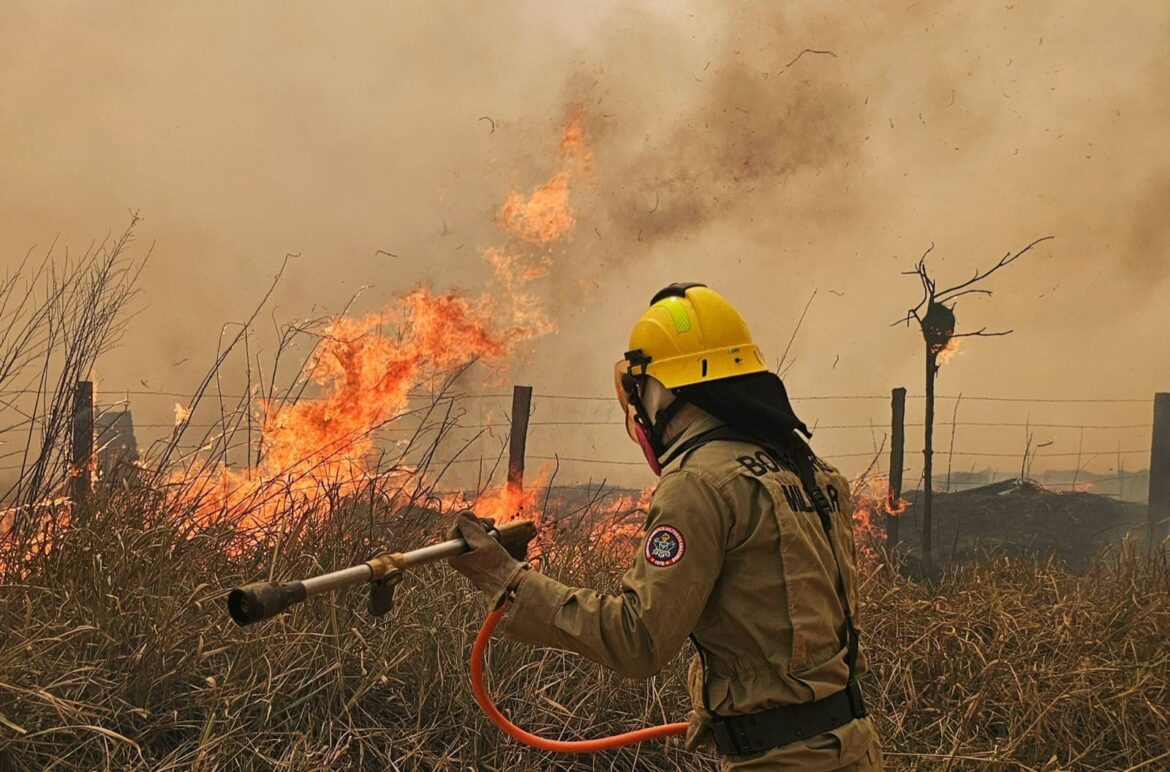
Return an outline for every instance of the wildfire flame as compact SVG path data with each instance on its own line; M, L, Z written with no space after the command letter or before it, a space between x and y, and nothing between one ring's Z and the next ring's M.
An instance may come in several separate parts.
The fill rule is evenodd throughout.
M853 507L852 516L855 539L859 555L863 562L873 565L878 561L878 549L885 541L886 523L888 518L901 516L909 506L908 500L890 496L888 476L880 475L872 475L854 481L851 497Z
M939 364L947 364L955 357L959 350L962 339L957 337L951 337L943 347L936 352L937 356L937 360Z
M647 487L637 495L622 495L616 497L597 510L597 518L591 530L590 541L595 545L610 551L618 562L627 562L632 559L638 548L644 530L642 521L649 508L655 487Z
M32 506L25 505L6 508L0 511L0 574L15 570L18 576L26 575L28 566L34 559L50 554L57 536L69 526L73 512L73 504L67 497L54 497L37 503Z
M543 246L563 236L575 225L575 217L568 205L569 191L569 174L561 172L535 190L526 198L520 193L512 193L505 202L500 223L510 232L527 242Z
M321 388L321 398L288 404L262 403L263 436L256 465L238 471L221 466L210 471L177 473L172 477L181 498L209 521L226 519L244 529L277 524L290 501L332 502L354 494L379 473L371 460L375 446L373 431L406 413L412 388L437 372L452 371L475 361L497 368L506 364L522 342L554 330L537 296L527 286L547 273L553 260L542 248L570 234L576 219L569 205L570 180L592 168L582 108L573 107L564 125L559 156L563 167L527 199L516 192L507 197L499 223L524 243L515 249L489 248L483 254L495 273L495 291L473 298L455 290L440 292L421 287L398 298L396 304L385 312L357 319L342 316L326 326L304 376ZM474 502L476 513L503 521L532 509L538 486L523 490L505 487L485 493ZM188 418L187 410L176 404L176 424ZM467 504L460 496L443 501L451 508ZM388 474L410 475L411 471L400 469Z
M569 105L562 134L559 156L561 160L565 162L574 173L581 174L587 174L593 171L593 158L589 148L590 138L584 126L586 115L585 105L581 103Z
M503 485L495 486L477 495L469 496L463 493L452 494L440 497L447 509L451 511L467 508L472 508L477 516L493 518L497 523L505 523L523 515L531 516L536 510L537 499L544 494L550 475L547 469L542 469L523 486Z
M490 305L477 303L453 291L440 294L421 288L400 298L398 306L382 314L356 319L345 317L333 321L321 334L321 341L306 369L312 381L322 388L322 398L284 406L265 402L260 463L241 472L225 468L187 482L183 495L209 511L245 509L239 523L246 528L271 521L282 506L267 494L277 487L283 492L317 501L327 493L337 498L354 494L374 473L370 460L374 446L373 431L407 411L409 392L429 371L449 369L476 359L492 362L506 356L522 336L515 329L500 331L493 328Z
M583 106L576 105L571 108L563 131L559 155L564 165L563 169L527 196L517 192L511 193L505 201L500 218L500 224L516 237L531 244L544 246L565 236L571 231L576 221L574 214L569 205L570 185L574 177L592 171L592 158L588 145L588 135L583 124L585 114Z

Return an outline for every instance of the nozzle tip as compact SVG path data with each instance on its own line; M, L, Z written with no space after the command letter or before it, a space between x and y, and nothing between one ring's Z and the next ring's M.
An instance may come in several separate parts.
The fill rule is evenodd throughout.
M252 606L247 592L240 588L232 588L227 597L227 602L229 613L234 621L241 626L246 625L255 620L251 616Z
M306 596L306 590L302 582L294 582L278 585L267 582L259 582L232 589L227 596L228 613L238 625L242 626L273 617L289 607L304 600Z

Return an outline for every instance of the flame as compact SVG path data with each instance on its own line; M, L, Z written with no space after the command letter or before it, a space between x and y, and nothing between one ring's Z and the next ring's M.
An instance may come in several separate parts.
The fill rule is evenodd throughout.
M937 360L939 364L947 364L955 357L959 350L962 338L951 337L943 347L936 352L937 356Z
M474 298L456 290L437 292L422 287L400 296L389 310L361 318L337 317L323 331L303 376L321 389L321 398L289 404L269 402L261 403L263 435L257 464L239 471L220 466L209 471L189 471L171 476L182 501L194 505L200 522L230 521L242 530L278 525L291 503L310 502L326 505L357 493L373 479L408 478L415 470L401 468L381 473L372 461L375 449L374 430L406 414L411 390L427 378L477 362L502 370L523 342L556 329L544 312L540 299L527 286L549 273L553 258L542 248L570 233L576 219L568 203L570 179L592 168L582 108L573 107L564 125L559 156L562 167L527 199L514 192L508 197L500 223L524 243L509 251L495 246L484 251L484 258L494 270L495 283L487 292ZM541 485L490 490L473 502L477 513L504 521L531 511ZM466 503L449 497L441 502L455 508ZM176 404L177 423L189 415Z
M25 505L10 507L0 511L0 576L14 570L20 578L27 578L29 564L38 557L46 556L51 553L58 537L69 525L73 512L73 503L69 498L62 496L43 500L31 506Z
M584 124L586 113L585 104L577 103L569 106L564 124L560 146L560 158L577 174L587 174L593 171L593 158L589 147L590 139Z
M505 356L516 342L516 334L494 330L489 306L475 303L453 291L437 295L423 288L399 298L400 307L361 319L341 318L333 322L322 335L322 343L309 364L313 379L325 389L325 399L301 402L273 412L265 419L264 465L271 469L304 469L330 480L346 479L367 471L362 458L373 449L372 431L406 410L409 391L430 370L445 370L475 359L491 361Z
M597 510L598 517L591 530L590 539L591 543L609 552L619 562L627 562L633 558L638 548L644 531L643 519L650 506L655 487L647 487L636 496L632 495L618 496Z
M552 331L555 325L546 317L538 297L525 288L528 284L547 275L553 264L553 257L544 248L570 234L577 220L569 203L572 181L591 172L593 165L588 133L584 127L585 111L583 105L570 105L563 125L559 153L562 168L528 196L514 191L508 196L503 206L499 222L503 228L522 242L519 246L493 247L484 251L484 259L493 267L496 279L509 303L512 318L532 336L542 335Z
M543 185L535 189L527 198L522 193L512 193L505 202L500 221L504 228L518 237L532 244L545 245L560 238L575 225L576 219L568 205L569 193L569 176L566 171L556 175Z
M538 523L540 519L537 510L537 502L544 494L551 475L551 468L545 467L538 471L534 477L523 486L515 486L508 484L492 487L480 493L469 497L466 493L459 492L439 497L447 510L452 512L462 509L472 509L477 516L492 518L498 523L505 523L523 516Z
M497 523L504 523L528 514L534 518L535 505L540 486L531 486L524 488L519 486L505 485L489 491L472 502L477 516L493 518Z
M500 218L500 224L513 235L527 243L544 246L567 235L577 222L569 204L570 184L575 176L592 172L592 156L589 150L589 137L584 125L585 112L582 105L574 105L570 109L563 128L559 155L564 168L526 196L519 192L512 192L505 201Z
M885 544L886 524L887 518L901 516L909 506L908 501L900 497L892 497L890 493L888 477L883 475L872 475L854 481L851 493L854 534L858 552L863 562L875 566L879 559L878 548Z
M1066 484L1047 484L1040 482L1035 483L1044 490L1058 495L1062 495L1074 493L1087 493L1093 490L1093 482L1089 481L1079 481Z
M179 426L190 418L190 410L185 407L177 401L174 405L174 422L175 426Z
M539 511L537 505L538 498L547 495L546 485L551 478L551 469L545 466L537 475L535 480L525 487L508 484L491 488L477 495L468 496L462 492L439 497L446 510L451 513L466 509L472 510L477 517L492 518L498 525L520 518L531 520L537 526L539 538L528 545L527 556L528 561L540 566L545 556L544 541L552 535L552 530L543 520L543 512Z
M548 256L533 258L529 256L509 252L493 247L484 251L484 258L494 269L496 280L509 304L509 312L516 326L533 338L553 331L556 327L547 317L539 297L527 290L526 285L544 276L552 265L552 258Z
M306 369L310 379L323 389L323 397L287 405L265 403L259 465L240 471L224 468L187 482L183 497L197 501L207 513L245 509L236 521L244 528L272 522L288 495L315 501L328 496L342 498L356 493L375 473L370 461L374 448L373 431L407 412L409 391L430 372L452 368L477 359L491 363L505 358L524 335L518 329L496 330L490 303L474 302L454 291L439 294L420 288L400 298L397 306L383 313L358 319L343 317L332 322L321 335L321 341ZM284 496L270 496L279 490Z

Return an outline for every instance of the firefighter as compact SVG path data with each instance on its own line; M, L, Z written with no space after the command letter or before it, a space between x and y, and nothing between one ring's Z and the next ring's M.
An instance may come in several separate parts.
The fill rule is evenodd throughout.
M689 637L697 652L687 674L692 702L687 748L713 744L723 758L723 770L880 770L881 751L857 682L867 669L853 616L859 604L848 482L837 470L814 456L803 438L812 436L794 413L780 378L768 369L740 314L720 295L701 284L675 284L660 291L632 330L628 352L616 367L615 378L629 433L660 478L649 508L644 540L616 596L564 585L507 554L470 513L460 513L452 530L473 548L450 562L495 602L510 601L504 629L510 637L532 644L571 650L630 678L648 678L663 669Z

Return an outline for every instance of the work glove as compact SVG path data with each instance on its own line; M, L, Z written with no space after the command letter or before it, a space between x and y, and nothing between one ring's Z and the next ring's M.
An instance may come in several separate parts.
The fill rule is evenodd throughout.
M514 589L522 572L529 568L528 564L513 556L488 533L494 526L494 520L478 518L470 511L465 510L457 514L448 535L449 539L462 538L467 544L470 550L448 560L450 565L465 576L496 605L500 602L508 591Z

